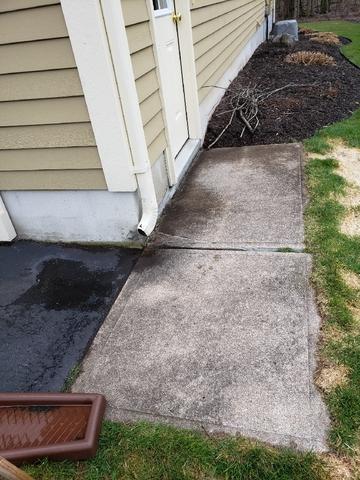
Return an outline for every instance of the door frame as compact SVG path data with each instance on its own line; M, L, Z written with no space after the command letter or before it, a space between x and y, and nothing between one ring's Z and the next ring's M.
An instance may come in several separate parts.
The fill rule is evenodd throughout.
M195 59L192 30L190 4L189 0L175 0L176 8L177 13L181 13L183 19L177 24L178 30L179 49L180 55L183 80L185 105L187 114L189 137L183 148L178 155L179 158L183 151L187 156L191 156L191 150L188 145L196 145L196 149L200 145L201 139L201 126L199 102L196 76ZM174 185L180 178L188 162L183 160L180 162L183 168L179 169L169 143L168 127L169 123L164 109L165 131L167 140L166 159L170 185ZM157 68L159 68L159 64L158 60L159 56L157 37L155 24L156 16L153 9L152 0L147 0L147 4L149 12L150 26L154 43L154 52L156 60ZM161 78L159 77L160 94L163 105L165 103L165 99L162 94L163 93Z

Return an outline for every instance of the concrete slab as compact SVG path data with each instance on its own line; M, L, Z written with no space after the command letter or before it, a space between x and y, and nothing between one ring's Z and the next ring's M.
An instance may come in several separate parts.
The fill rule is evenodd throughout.
M325 440L328 422L325 408L312 380L315 358L315 346L319 324L308 279L312 261L307 254L259 253L249 252L161 249L140 259L108 316L83 364L83 370L74 387L74 391L93 391L105 394L109 403L107 414L112 420L129 421L145 419L214 431L238 433L273 443L317 450L326 449Z
M303 224L302 149L298 144L255 146L239 148L221 148L203 152L187 176L186 181L175 195L160 221L154 240L154 245L188 248L223 248L227 249L272 248L288 247L301 250L304 241Z
M23 241L0 245L0 391L60 391L66 378L74 365L82 359L87 348L105 318L139 255L140 251L115 248L70 246Z

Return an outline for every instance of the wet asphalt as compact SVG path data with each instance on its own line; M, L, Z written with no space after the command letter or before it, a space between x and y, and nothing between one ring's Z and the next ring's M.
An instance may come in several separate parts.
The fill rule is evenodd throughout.
M28 241L19 241L12 244L0 244L0 392L61 391L70 372L81 361L132 269L141 252L137 250L108 247L88 247L47 244Z

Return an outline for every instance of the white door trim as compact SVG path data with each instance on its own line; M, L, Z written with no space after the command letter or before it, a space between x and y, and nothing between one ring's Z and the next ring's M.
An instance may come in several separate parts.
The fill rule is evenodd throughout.
M201 127L199 103L195 59L191 18L190 4L189 0L175 0L177 12L182 15L182 20L178 23L179 43L182 65L185 95L185 100L188 118L188 126L190 139L201 139Z
M9 242L13 240L16 236L16 232L10 218L3 201L0 196L0 241L3 242Z
M184 93L188 124L189 138L180 152L179 156L184 152L188 152L187 144L193 144L192 140L201 140L201 127L199 103L197 84L196 78L195 59L191 21L190 4L188 0L176 0L177 12L182 14L182 20L178 23L179 41L179 48L181 57L184 88ZM175 158L171 149L169 140L168 127L169 123L164 110L165 130L167 141L166 157L170 186L174 185L180 179L182 171L176 163ZM157 65L159 65L158 59L159 55L155 24L155 16L153 11L152 0L147 0L150 20L150 26L154 42L154 51ZM160 93L163 104L165 100L162 94L162 87L161 76L159 76ZM186 162L182 161L182 165L185 166Z
M107 186L109 191L136 191L137 184L133 169L132 157L127 136L124 118L117 85L114 69L101 7L99 0L60 0L82 86Z
M164 108L162 112L164 117L165 133L166 141L167 145L165 153L165 158L167 170L169 185L172 186L176 184L177 180L175 169L175 158L172 151L169 139L168 122L165 109ZM159 51L156 32L155 21L156 16L153 8L153 4L152 0L147 0L147 4L149 15L149 24L153 41L153 47L156 65L159 70ZM166 104L165 103L161 78L159 71L157 76L160 88L159 91L162 105Z

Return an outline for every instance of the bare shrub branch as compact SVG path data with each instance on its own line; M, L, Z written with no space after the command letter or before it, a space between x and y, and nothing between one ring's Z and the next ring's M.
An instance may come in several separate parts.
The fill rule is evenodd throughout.
M265 90L258 85L242 87L236 90L228 89L214 85L206 85L206 87L219 88L227 91L230 95L229 102L231 108L219 112L215 115L220 116L227 114L231 114L229 120L225 126L213 142L208 145L208 149L212 148L221 138L231 125L235 117L236 117L243 126L240 135L241 139L247 129L252 135L260 125L260 121L258 117L259 109L260 105L266 101L269 97L282 90L289 88L296 87L296 88L313 86L315 84L297 84L291 83L273 90Z

